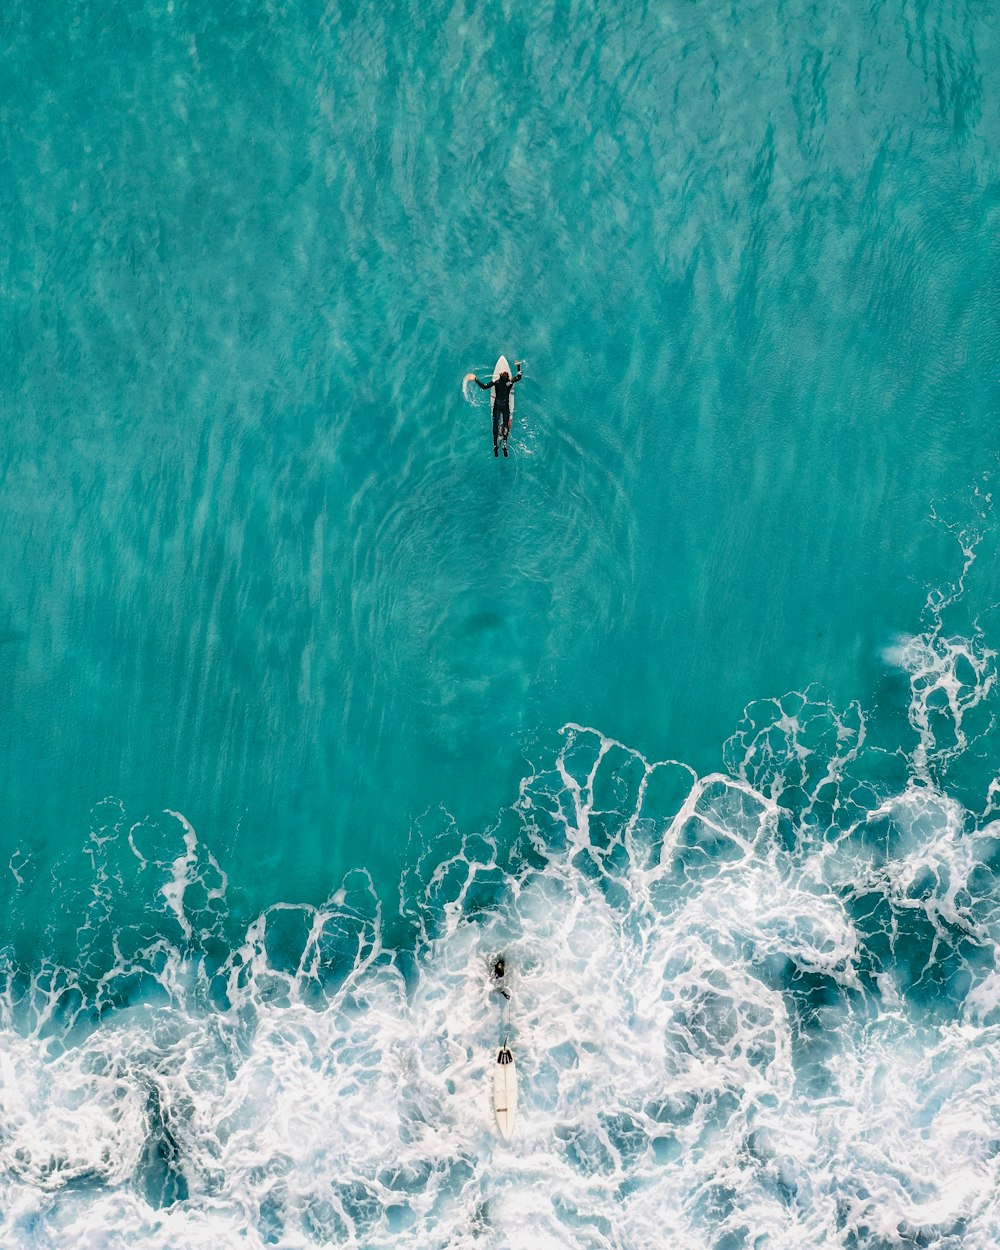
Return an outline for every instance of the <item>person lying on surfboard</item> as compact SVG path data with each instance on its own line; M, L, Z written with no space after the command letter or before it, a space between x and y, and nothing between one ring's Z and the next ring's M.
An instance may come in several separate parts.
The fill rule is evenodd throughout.
M511 422L510 397L512 388L522 377L519 360L514 362L518 373L512 380L505 370L496 378L487 383L482 382L474 375L474 379L480 388L486 390L494 389L493 410L492 408L494 455L498 456L498 434L503 440L503 451L505 458L508 454L507 445Z

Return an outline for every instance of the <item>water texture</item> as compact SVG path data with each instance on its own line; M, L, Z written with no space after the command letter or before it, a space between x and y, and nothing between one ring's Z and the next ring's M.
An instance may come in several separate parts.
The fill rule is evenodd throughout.
M11 2L0 15L0 787L4 914L0 984L0 1241L13 1247L448 1246L956 1248L999 1244L998 868L996 483L1000 405L1000 17L985 3L386 5ZM510 1148L491 1127L489 1069L504 1021L486 972L500 950L510 959L523 1110ZM508 462L493 460L488 404L461 382L503 354L525 360Z

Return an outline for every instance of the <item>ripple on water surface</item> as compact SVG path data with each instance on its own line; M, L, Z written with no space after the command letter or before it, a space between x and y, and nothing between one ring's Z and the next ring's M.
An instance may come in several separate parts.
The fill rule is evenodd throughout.
M464 458L435 454L430 432L399 470L394 497L387 507L379 476L371 475L352 500L350 514L356 537L353 554L352 623L358 647L370 639L377 680L405 694L407 700L437 709L449 737L460 736L469 723L517 724L537 683L551 680L555 663L575 651L583 652L620 615L633 571L635 522L626 493L616 482L606 440L585 438L567 422L550 426L551 417L535 400L522 396L511 439L511 459L496 461L490 454L488 404L479 405L477 441Z

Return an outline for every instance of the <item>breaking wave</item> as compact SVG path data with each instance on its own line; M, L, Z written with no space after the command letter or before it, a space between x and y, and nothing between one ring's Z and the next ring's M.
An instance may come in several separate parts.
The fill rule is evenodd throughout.
M995 723L997 657L978 625L962 637L945 629L946 610L962 600L963 582L928 601L926 628L886 650L901 693L898 708L835 707L816 687L749 705L723 752L724 771L701 776L680 761L654 761L591 728L569 724L489 832L465 833L441 810L414 826L411 858L390 916L365 873L353 873L320 907L277 902L233 935L225 870L180 813L132 823L116 799L96 806L87 850L94 868L75 960L44 959L29 971L7 952L0 1003L0 1228L9 1247L241 1246L690 1248L984 1246L1000 1240L1000 910ZM490 1097L492 1060L506 1020L488 973L497 954L505 954L522 1091L518 1131L509 1145L495 1134Z

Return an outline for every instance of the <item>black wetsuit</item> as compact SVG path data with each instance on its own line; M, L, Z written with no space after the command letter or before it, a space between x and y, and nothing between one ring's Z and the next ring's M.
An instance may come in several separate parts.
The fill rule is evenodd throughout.
M506 1001L510 1001L510 993L505 986L505 960L501 957L495 962L492 973L494 984L494 991L502 995Z
M511 420L510 405L510 395L514 384L521 379L522 375L519 368L517 375L512 379L508 377L506 381L500 377L485 383L476 378L477 383L482 390L494 389L493 410L493 442L496 449L499 433L506 439L509 434Z

